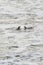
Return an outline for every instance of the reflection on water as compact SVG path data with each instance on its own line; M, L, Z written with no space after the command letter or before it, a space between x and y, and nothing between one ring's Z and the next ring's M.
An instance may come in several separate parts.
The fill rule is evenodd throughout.
M0 3L0 65L43 65L43 1L41 0L23 0L25 1L21 0L1 0ZM21 26L21 28L17 30L18 26ZM28 27L24 29L24 26Z

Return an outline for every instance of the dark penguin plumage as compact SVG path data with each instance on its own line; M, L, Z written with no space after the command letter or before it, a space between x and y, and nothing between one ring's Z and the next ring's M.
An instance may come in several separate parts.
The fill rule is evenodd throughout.
M20 30L20 26L17 26L19 27L15 30Z
M24 30L28 29L26 28L28 27L24 26Z

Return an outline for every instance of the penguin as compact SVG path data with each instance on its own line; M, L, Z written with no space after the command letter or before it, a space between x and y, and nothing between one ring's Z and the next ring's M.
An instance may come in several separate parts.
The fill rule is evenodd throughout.
M29 29L33 29L33 27L28 27L24 26L24 30Z
M33 29L33 27L28 27L30 28L26 28L29 29Z
M15 30L20 30L20 26L17 26L19 27Z

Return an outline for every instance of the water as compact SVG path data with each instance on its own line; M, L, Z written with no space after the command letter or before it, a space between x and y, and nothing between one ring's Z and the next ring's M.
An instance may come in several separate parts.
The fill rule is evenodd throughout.
M0 65L43 65L43 1L41 0L1 0L0 3ZM28 29L24 30L24 26L30 27L34 27L32 29ZM21 26L21 30L16 30L18 26Z

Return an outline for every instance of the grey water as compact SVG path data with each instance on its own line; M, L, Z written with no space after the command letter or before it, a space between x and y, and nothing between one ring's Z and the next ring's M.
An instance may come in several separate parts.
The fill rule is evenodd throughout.
M0 0L0 65L43 65L43 1L41 0ZM18 26L20 26L20 30L17 30ZM24 26L28 27L26 28L28 29L24 29Z

